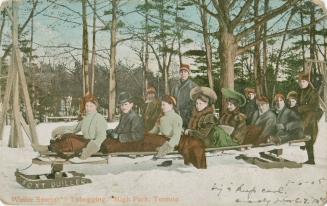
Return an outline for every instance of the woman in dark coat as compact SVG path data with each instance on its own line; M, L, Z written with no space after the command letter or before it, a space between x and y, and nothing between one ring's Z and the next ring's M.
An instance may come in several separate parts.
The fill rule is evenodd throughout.
M244 105L246 101L243 95L233 90L229 89L222 88L222 93L226 100L226 111L224 112L219 120L219 126L215 128L213 135L214 141L214 145L218 147L234 146L243 144L243 142L247 132L246 120L246 116L240 112L240 107ZM224 128L229 128L229 132L227 129Z
M216 93L211 89L207 87L196 87L190 91L190 95L191 99L195 102L195 108L193 109L192 116L188 125L188 129L186 129L184 133L191 136L201 139L204 143L207 148L211 145L210 133L215 124L215 119L213 105L217 98Z

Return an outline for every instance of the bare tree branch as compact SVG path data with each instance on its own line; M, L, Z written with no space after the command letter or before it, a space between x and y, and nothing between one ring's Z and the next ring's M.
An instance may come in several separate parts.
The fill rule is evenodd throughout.
M56 1L48 0L49 2L61 7L62 7L80 16L81 18L82 16L82 14L74 10L63 4L56 3L58 2Z
M219 21L221 21L218 16L218 14L213 12L210 10L209 10L207 6L202 4L203 3L198 2L198 0L191 0L191 2L196 4L200 6L202 8L209 14L215 18Z
M22 26L21 28L20 26L18 33L18 38L20 35L24 30L33 16L34 10L35 10L38 3L38 0L36 0L33 5L32 9L28 17ZM6 49L2 57L1 56L1 61L5 61L4 60L7 56L11 50L12 46L12 44L10 44Z
M249 9L253 1L254 0L248 0L243 6L237 16L232 20L231 25L232 23L231 27L233 28L237 27L235 26L238 25L241 20Z
M242 47L239 47L237 54L239 55L245 52L254 46L259 43L263 40L265 40L273 38L286 34L296 34L300 35L302 33L308 28L313 25L314 25L327 18L327 16L323 16L315 21L302 27L300 27L292 29L286 30L268 35L260 38L258 40L248 44Z
M239 40L242 38L243 38L249 34L254 32L256 28L256 27L260 26L273 18L288 10L292 5L296 4L299 0L289 0L281 6L270 11L269 12L257 17L258 19L257 23L244 30L238 34L236 36L237 40Z

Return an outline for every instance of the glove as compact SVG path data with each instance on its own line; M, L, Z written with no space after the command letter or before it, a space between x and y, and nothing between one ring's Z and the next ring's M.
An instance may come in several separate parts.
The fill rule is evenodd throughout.
M276 145L280 145L281 143L281 139L277 136L269 136L268 141L266 142L270 143L274 143Z
M109 129L105 131L107 132L106 133L107 137L110 137L114 130L113 129Z
M118 133L112 133L111 136L113 139L118 139L119 136Z
M82 151L80 158L81 159L85 160L86 159L95 153L100 149L93 141L90 141L87 145Z
M168 142L165 142L164 144L156 149L158 151L156 155L154 155L158 158L161 158L165 156L168 153L173 151L174 149L174 148L170 146Z
M278 130L284 130L285 128L283 124L277 124L276 126Z
M191 130L190 129L186 129L184 132L185 135L189 135Z
M110 129L106 130L106 133L107 137L110 137L114 139L118 139L118 134L114 132L114 129Z

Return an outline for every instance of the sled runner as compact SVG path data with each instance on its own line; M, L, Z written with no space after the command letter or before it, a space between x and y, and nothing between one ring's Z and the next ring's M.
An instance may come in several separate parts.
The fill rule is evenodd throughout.
M48 151L50 152L42 153L40 156L33 159L32 162L36 164L52 164L53 162L65 164L97 164L108 163L109 157L128 157L133 158L147 156L152 156L156 154L156 151L138 152L113 152L108 154L100 152L94 154L88 159L83 161L78 158L68 158L76 155L72 152L66 152L58 156L59 155L55 152ZM264 144L255 145L251 144L225 147L211 148L206 148L205 151L206 153L210 153L222 151L235 150L241 151L248 150L253 148L273 146L277 144L271 143L266 143ZM303 143L310 140L310 136L306 136L305 138L300 139L292 140L286 143L290 146L292 145L296 145L300 146L299 143ZM174 151L167 154L168 155L179 155L179 151ZM66 156L66 159L61 157L62 155Z
M292 161L279 157L282 153L282 149L276 149L266 152L261 152L259 153L260 157L250 157L246 155L242 154L234 158L239 159L241 159L248 163L253 164L263 169L282 168L286 167L287 168L298 168L302 167L302 163L299 163Z

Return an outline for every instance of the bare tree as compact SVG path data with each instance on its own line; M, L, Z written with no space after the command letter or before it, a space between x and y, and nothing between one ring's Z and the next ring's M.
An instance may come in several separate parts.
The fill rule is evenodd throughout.
M213 75L212 70L213 72L212 63L212 48L209 36L208 19L208 15L206 10L201 7L199 7L199 11L200 11L202 25L203 37L206 53L207 72L209 87L213 89L214 88ZM206 4L206 0L200 0L202 1L201 4L204 5Z
M109 93L108 100L109 104L108 113L108 120L110 121L114 120L116 104L116 55L116 51L117 41L116 37L117 33L117 12L119 0L112 0L112 9L111 32L110 53L110 60L109 81Z
M95 78L95 70L96 52L96 0L94 0L93 3L93 24L92 41L92 49L91 66L90 68L91 72L91 83L90 81L91 89L91 94L94 94L94 85L95 81L94 76Z
M82 0L82 13L83 29L82 52L82 61L83 79L83 94L85 94L88 92L90 92L90 88L89 81L90 83L89 74L89 58L88 38L87 16L86 6L87 2L87 0Z

